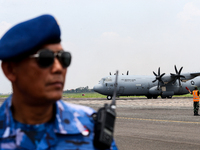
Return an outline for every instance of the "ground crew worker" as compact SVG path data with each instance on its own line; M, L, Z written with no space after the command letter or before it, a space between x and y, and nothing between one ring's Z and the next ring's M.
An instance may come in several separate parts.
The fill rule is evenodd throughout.
M199 105L199 91L196 85L195 88L192 92L190 91L189 91L193 96L193 102L194 112L194 116L198 116L199 114L198 115Z
M76 149L83 150L90 150L97 149L93 146L94 128L94 121L91 116L94 112L93 108L72 104L66 103L61 100L67 69L71 61L71 54L63 50L60 37L61 32L58 24L52 15L43 15L38 17L18 24L7 31L0 41L0 60L2 60L2 69L5 75L12 84L13 94L6 99L0 108L0 150L15 150L19 149L38 150L42 149L61 150ZM110 149L117 150L116 144L113 139Z

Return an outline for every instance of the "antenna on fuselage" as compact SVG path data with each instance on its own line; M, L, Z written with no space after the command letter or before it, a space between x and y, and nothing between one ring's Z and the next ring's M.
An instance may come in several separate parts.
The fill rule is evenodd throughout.
M94 138L93 143L96 148L101 149L108 149L112 146L111 145L113 139L114 127L116 116L115 108L116 110L115 100L117 92L117 87L118 71L116 71L116 75L114 87L113 99L110 105L106 104L104 104L104 107L100 108L96 114L96 116L94 113L93 117L95 121L94 133Z

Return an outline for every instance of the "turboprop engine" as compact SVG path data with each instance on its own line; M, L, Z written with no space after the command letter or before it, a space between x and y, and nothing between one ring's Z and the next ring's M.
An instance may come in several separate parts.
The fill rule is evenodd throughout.
M149 89L149 93L152 95L160 95L161 94L161 90L160 89L158 90L157 86L155 86Z

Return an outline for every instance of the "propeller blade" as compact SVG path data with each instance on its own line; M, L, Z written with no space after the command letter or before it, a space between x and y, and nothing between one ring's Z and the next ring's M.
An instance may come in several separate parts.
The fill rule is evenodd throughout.
M182 71L183 67L181 67L178 74L180 75L181 71Z
M174 79L173 83L175 83L177 79L178 81L179 79L178 83L179 81L179 86L181 86L181 82L180 78L185 78L185 76L181 75L181 70L182 72L183 67L180 68L178 72L176 65L174 65L175 70L176 74L170 73L171 75Z
M172 76L177 76L175 74L171 73L169 74Z
M181 75L179 77L185 78L185 76Z
M166 74L164 73L159 77L161 78Z
M176 66L175 64L175 71L177 75L178 73Z
M156 82L156 78L153 82L152 80L153 83Z
M160 77L160 66L158 69L158 74Z
M160 66L158 69L158 74L157 74L153 71L154 76L155 74L155 80L152 81L153 83L157 81L158 79L158 83L157 88L159 91L160 87L160 83L164 83L162 80L162 78L165 74L166 73L160 74Z
M153 73L156 77L158 75L153 71Z
M127 76L129 72L130 71L127 71Z
M158 81L157 90L159 90L159 83Z
M181 86L181 82L179 78L179 86Z
M110 74L111 76L111 71Z

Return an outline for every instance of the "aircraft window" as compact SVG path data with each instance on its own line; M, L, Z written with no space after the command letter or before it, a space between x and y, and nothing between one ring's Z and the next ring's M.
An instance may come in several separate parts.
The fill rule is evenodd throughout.
M109 77L104 80L106 81L112 81L112 78Z
M105 83L104 82L104 80L106 79L102 78L99 82L99 84Z

